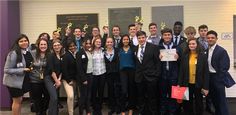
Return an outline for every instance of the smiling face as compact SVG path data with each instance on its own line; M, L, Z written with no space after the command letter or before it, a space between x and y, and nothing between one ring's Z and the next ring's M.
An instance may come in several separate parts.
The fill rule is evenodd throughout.
M129 26L129 32L130 36L134 37L135 35L136 37L137 30L135 26L131 26L130 28Z
M124 46L128 46L130 41L128 36L124 36L122 42Z
M40 52L47 52L45 51L49 48L48 47L47 41L43 40L42 39L39 43L38 47L39 47Z
M54 43L53 44L53 48L54 52L60 52L60 51L62 47L61 43L60 42L56 42Z
M139 45L144 45L146 41L146 36L144 35L140 35L142 36L138 36L138 39Z
M113 27L112 32L113 36L119 36L120 35L120 31L119 27Z
M113 48L113 45L114 43L112 38L107 38L106 43L106 47L109 48Z
M76 52L77 48L76 44L73 42L71 43L70 44L68 48L68 50L72 52L72 53Z
M95 48L100 48L101 46L101 39L96 39L94 42Z
M29 44L29 42L27 38L23 37L24 38L19 39L18 44L21 49L25 49L28 48Z
M196 51L197 46L197 42L196 39L194 40L189 41L188 46L191 52L192 51Z
M207 36L207 40L208 44L210 47L216 44L216 43L218 39L214 34L210 34L208 35Z
M157 26L155 25L153 25L149 27L149 31L151 34L152 35L156 35L157 33Z
M172 34L168 32L164 33L163 33L162 37L164 41L164 43L170 43L172 38Z

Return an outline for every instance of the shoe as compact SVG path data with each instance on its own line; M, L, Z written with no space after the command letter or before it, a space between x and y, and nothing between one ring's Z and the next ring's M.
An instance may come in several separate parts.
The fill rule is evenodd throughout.
M63 105L60 103L58 103L58 108L61 109L63 108Z

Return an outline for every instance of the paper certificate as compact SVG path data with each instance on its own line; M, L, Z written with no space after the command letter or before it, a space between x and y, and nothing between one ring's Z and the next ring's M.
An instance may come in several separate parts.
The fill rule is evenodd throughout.
M176 57L175 59L176 49L162 49L161 51L160 49L160 53L162 56L161 61L177 61Z

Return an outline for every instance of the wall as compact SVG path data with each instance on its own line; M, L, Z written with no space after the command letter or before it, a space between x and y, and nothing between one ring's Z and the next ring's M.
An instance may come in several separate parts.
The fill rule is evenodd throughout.
M0 47L1 56L0 59L0 88L1 92L0 99L0 107L3 108L10 108L11 106L11 100L8 91L6 87L2 85L3 71L4 66L7 53L8 53L10 48L20 32L20 22L19 5L19 1L17 0L13 1L0 1L0 18L1 16L0 23L0 40L1 38Z
M131 0L128 1L124 0L119 0L119 2L116 0L93 0L87 1L83 0L73 1L68 1L66 2L62 0L59 2L55 2L54 0L46 1L41 1L35 0L31 1L22 1L20 5L21 21L21 32L28 35L33 43L41 32L47 32L51 34L56 28L56 14L91 13L99 13L99 23L100 28L104 25L108 19L108 8L114 8L137 7L141 7L142 16L144 19L144 25L143 30L148 32L148 25L151 21L151 6L169 6L184 5L184 27L191 25L197 28L200 24L208 24L209 28L217 31L220 37L222 32L233 32L233 17L236 13L236 0L213 0L203 1L193 0L189 1L185 0L180 1L174 0L143 1ZM225 48L226 48L230 56L231 61L231 65L230 72L236 81L236 70L233 66L233 40L220 40L217 42ZM236 86L226 90L228 97L236 97Z

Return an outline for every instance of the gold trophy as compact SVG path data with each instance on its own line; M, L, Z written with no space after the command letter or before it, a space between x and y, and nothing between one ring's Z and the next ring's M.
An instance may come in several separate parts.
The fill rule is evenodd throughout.
M86 32L87 27L88 29L88 24L85 24L83 28L83 31Z
M160 26L161 28L162 31L166 26L165 22L161 22Z
M67 28L73 27L71 26L74 25L70 22L69 24L68 22Z

